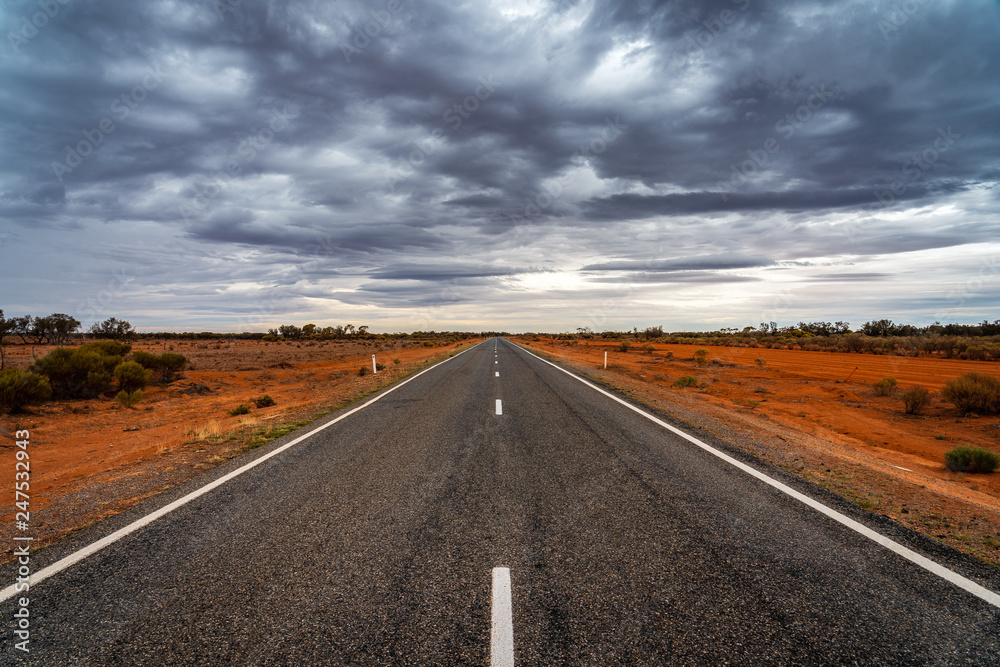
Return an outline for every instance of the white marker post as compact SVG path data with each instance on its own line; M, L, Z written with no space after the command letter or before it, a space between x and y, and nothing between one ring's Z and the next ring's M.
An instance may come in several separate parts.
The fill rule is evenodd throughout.
M372 356L373 374L377 374L377 372L376 359L374 353Z
M607 351L605 351L604 354L604 368L606 371L607 365Z

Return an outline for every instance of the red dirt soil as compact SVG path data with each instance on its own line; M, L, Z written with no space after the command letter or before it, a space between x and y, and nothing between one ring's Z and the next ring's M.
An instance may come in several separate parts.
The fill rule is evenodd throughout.
M699 367L694 358L698 345L655 344L653 351L643 351L635 342L626 354L609 341L562 341L524 337L517 341L555 358L710 431L717 425L748 435L754 442L755 454L834 490L862 505L989 562L1000 565L1000 473L982 475L953 473L944 466L944 453L958 445L977 446L1000 453L1000 416L964 416L938 394L947 381L971 370L1000 376L1000 363L757 348L706 347L710 363ZM899 395L909 387L920 385L932 392L932 403L918 415L906 415ZM899 385L892 396L877 396L871 384L884 377L895 377ZM702 387L677 388L672 383L685 374L700 379ZM603 370L604 352L608 352L608 370Z
M16 430L30 431L30 531L36 548L185 480L264 441L376 389L454 351L468 348L474 341L457 344L448 340L426 348L421 342L349 343L339 341L266 344L258 341L202 342L137 343L132 348L158 353L169 349L187 356L190 367L180 378L167 386L148 386L140 403L130 410L107 399L54 401L25 413L0 416L0 450L8 464L10 485L2 512L5 525L12 525L15 511L13 478ZM52 350L55 346L8 346L7 367L24 368ZM253 398L269 394L277 405L255 408ZM231 417L228 412L242 403L252 406L249 414ZM376 375L370 374L372 353L385 368ZM369 372L363 377L358 374L363 366Z

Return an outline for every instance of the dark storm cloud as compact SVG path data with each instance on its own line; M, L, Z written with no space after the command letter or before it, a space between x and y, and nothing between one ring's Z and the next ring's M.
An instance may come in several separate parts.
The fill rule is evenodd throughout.
M107 256L124 257L148 238L196 244L199 252L172 251L174 294L190 281L202 295L225 290L225 279L266 285L299 283L299 293L356 304L392 307L442 300L435 290L466 281L478 297L520 299L498 281L562 269L589 283L605 281L600 272L624 272L638 283L749 281L724 272L839 254L890 256L995 240L1000 137L997 133L1000 8L993 2L877 2L783 3L761 0L448 3L410 0L366 2L195 0L68 2L35 27L38 2L24 0L0 8L0 219L4 228L0 250L49 259L59 280L73 280L64 260L76 249L82 273L102 276ZM32 240L40 229L73 235L62 256ZM59 303L58 297L20 276L27 303ZM893 214L939 208L948 219L900 221ZM858 274L830 274L828 279L856 283L856 276L888 273L877 268ZM254 304L234 301L231 312L241 313Z

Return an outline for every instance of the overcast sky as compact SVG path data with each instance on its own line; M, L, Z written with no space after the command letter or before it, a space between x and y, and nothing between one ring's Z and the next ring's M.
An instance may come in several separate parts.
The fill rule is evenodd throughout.
M918 324L1000 318L1000 8L994 0L825 1L689 0L658 2L519 0L462 3L413 0L259 2L255 0L0 0L0 306L8 316L66 312L89 324L110 316L124 317L143 330L260 331L283 323L366 324L374 331L484 329L561 331L662 326L668 330L711 329L770 321L891 319Z

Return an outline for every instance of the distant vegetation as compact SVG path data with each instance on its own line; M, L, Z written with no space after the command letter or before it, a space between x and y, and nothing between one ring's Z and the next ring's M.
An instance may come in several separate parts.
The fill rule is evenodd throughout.
M945 460L948 469L957 472L980 473L990 473L1000 467L1000 456L993 452L977 447L959 446L946 453Z
M579 328L576 333L541 334L564 340L612 340L622 348L639 341L694 345L782 349L906 356L932 356L945 358L990 361L1000 361L1000 320L973 325L937 323L923 327L895 323L887 319L867 322L852 331L848 322L800 322L794 326L779 327L775 321L742 328L725 328L715 331L689 332L665 332L662 326L648 327L642 330L593 332L588 328ZM530 333L524 335L530 339L540 334Z

